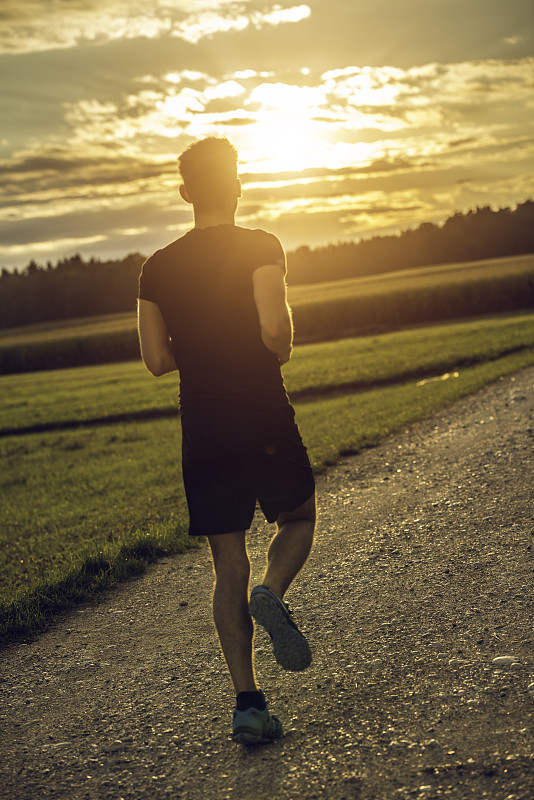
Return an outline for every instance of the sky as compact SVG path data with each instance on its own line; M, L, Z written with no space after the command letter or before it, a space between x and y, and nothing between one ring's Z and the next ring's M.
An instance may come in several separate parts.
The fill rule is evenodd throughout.
M291 0L281 2L240 0L0 0L0 267L23 267L32 259L41 264L79 253L85 258L120 258L131 252L152 253L192 228L191 208L180 199L177 157L196 138L225 135L237 146L243 191L236 222L246 227L262 227L278 235L288 250L391 233L481 206L510 207L534 196L534 6L531 0Z

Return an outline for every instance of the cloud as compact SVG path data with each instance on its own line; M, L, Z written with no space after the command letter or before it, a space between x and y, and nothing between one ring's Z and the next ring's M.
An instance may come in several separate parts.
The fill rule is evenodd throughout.
M71 2L67 0L28 0L24 3L14 3L8 0L3 7L4 23L0 32L0 52L11 53L36 52L51 49L68 48L84 42L97 42L142 36L150 38L169 30L171 26L171 14L147 13L145 5L137 0L128 3L123 0L89 0L85 2Z
M503 40L506 44L514 46L519 44L523 42L525 37L517 35L513 36L505 37Z
M323 84L328 96L330 110L342 116L354 110L363 115L371 115L378 111L384 124L414 123L437 122L450 116L450 109L466 108L470 115L475 104L484 104L499 99L509 103L519 100L525 101L527 93L531 93L534 58L508 62L490 60L482 62L470 62L454 64L430 64L405 70L388 67L354 67L329 71L322 75Z
M326 99L322 87L314 87L289 84L282 82L262 82L251 90L246 101L247 106L268 109L274 108L280 111L305 111L311 108L321 107Z
M475 137L466 137L461 139L457 139L449 141L449 146L453 148L458 147L462 147L465 145L473 145L477 141Z
M105 202L89 198L86 202L77 206L59 207L60 214L49 215L46 208L36 208L34 214L27 219L6 221L2 225L2 244L4 248L20 245L41 244L48 240L56 242L73 238L74 231L81 241L98 236L110 239L127 231L131 237L133 229L137 236L146 234L141 233L141 229L159 230L161 235L162 229L180 224L189 224L191 216L189 209L181 200L177 191L173 194L159 193L147 198L131 195L126 198L126 202ZM164 194L166 205L162 205Z
M263 21L269 24L276 25L289 22L296 23L308 18L311 16L311 10L309 6L303 4L301 5L288 8L275 7L273 11L266 13L263 18Z
M107 237L101 234L93 236L77 236L73 237L65 236L55 239L49 238L49 234L42 240L38 241L32 240L35 235L33 231L31 242L23 242L24 232L17 229L16 243L10 243L6 237L5 244L0 249L0 258L16 259L19 255L24 257L24 264L35 255L42 259L49 257L57 257L62 251L66 254L74 249L78 251L82 248L89 246L93 251L95 244L105 241Z
M141 198L161 196L162 192L177 194L179 179L176 161L143 160L129 157L119 153L114 156L100 157L78 157L71 151L61 151L56 148L43 155L27 154L13 160L0 162L0 179L3 189L0 204L0 224L9 226L15 222L19 232L26 223L31 231L35 218L63 218L84 209L83 214L100 208L127 207L131 201L135 206L142 204ZM6 240L7 233L2 226L2 240ZM37 227L33 235L38 236Z
M232 116L228 117L221 117L215 122L219 125L232 127L236 127L256 124L257 120L253 117L249 116Z
M5 0L1 15L4 24L0 30L0 52L9 53L37 52L52 49L71 48L84 43L101 44L108 41L142 38L153 39L164 36L179 38L192 44L219 34L242 31L250 27L257 28L300 22L311 15L310 6L302 4L283 7L276 5L259 10L249 7L251 3L216 0L212 2L195 2L193 11L191 2L183 0L156 0L147 7L145 0L90 0L86 2L67 0L27 0L23 3Z
M339 180L345 180L350 177L356 177L360 175L385 173L413 168L415 164L409 160L395 157L391 159L385 158L379 159L366 165L356 165L337 168L321 167L314 167L297 171L290 171L274 173L241 173L240 177L243 184L253 184L257 186L265 185L278 187L285 186L293 186L304 183L308 184L320 179Z

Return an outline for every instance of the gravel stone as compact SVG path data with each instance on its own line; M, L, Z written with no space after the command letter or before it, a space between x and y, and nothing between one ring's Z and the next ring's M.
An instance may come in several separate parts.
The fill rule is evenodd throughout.
M492 659L492 663L497 666L501 667L506 666L511 666L518 662L516 658L512 656L499 656Z

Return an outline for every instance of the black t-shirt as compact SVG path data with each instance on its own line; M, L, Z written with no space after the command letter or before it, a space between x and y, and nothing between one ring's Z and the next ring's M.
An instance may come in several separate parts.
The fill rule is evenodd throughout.
M253 292L252 276L255 269L266 264L278 264L285 271L285 255L279 240L271 234L259 229L253 230L227 224L202 229L196 228L150 257L143 265L139 283L139 297L158 304L171 339L171 345L180 375L182 402L236 397L261 399L270 403L286 397L278 359L263 343Z

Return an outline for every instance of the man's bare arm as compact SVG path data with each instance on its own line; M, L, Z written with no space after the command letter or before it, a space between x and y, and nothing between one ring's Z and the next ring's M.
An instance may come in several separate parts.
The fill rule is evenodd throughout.
M147 300L139 299L138 304L138 330L142 359L148 370L157 377L176 370L177 368L170 344L169 334L159 308L157 304Z
M287 302L287 296L284 272L279 265L272 264L263 266L253 271L253 282L254 298L258 312L262 339L266 347L277 355L281 364L287 363L292 353L293 328L290 309Z

